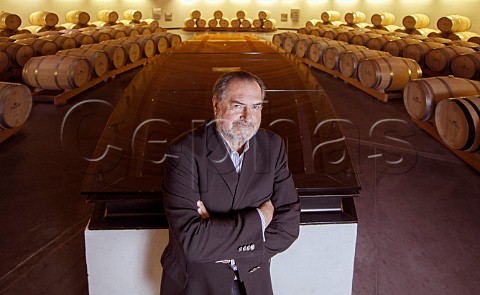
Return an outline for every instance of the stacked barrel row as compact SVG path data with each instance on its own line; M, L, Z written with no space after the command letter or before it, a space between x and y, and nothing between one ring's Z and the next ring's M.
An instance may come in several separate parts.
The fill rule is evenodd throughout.
M321 27L326 25L337 26L347 26L357 28L378 29L392 32L394 31L401 32L413 35L421 35L429 37L440 37L453 40L470 41L480 43L480 36L476 33L468 31L471 27L471 22L468 17L457 15L452 15L441 17L437 22L437 29L433 29L429 28L430 23L430 19L427 15L421 14L412 14L404 16L402 20L402 27L395 24L395 15L391 13L387 12L376 13L372 15L370 19L371 23L366 23L366 14L360 11L353 11L347 12L344 16L344 21L341 21L341 14L337 11L326 11L321 13L321 19L313 19L306 22L306 27L316 26Z
M236 17L231 19L225 18L221 10L214 10L213 17L206 20L202 17L200 10L194 9L189 12L189 17L184 20L184 29L196 29L194 28L203 29L225 29L232 28L239 29L243 28L248 29L252 28L255 29L276 30L276 23L275 19L271 18L271 12L267 10L262 10L257 13L258 18L254 19L248 18L245 10L240 10L236 12Z
M297 57L307 59L314 63L322 65L331 71L337 72L347 77L358 80L365 87L383 91L397 91L402 90L409 81L422 77L422 70L416 61L406 58L393 56L384 51L370 49L363 45L350 44L345 41L311 35L285 32L287 33L274 34L272 42L282 48L287 52L296 55Z
M180 36L166 32L162 33L155 33L147 35L137 35L127 36L117 39L106 40L99 43L89 44L83 45L79 48L58 51L55 55L40 56L29 59L25 64L22 71L22 77L25 84L37 89L60 90L67 90L81 87L95 77L101 77L109 71L122 68L124 65L136 62L143 58L147 58L163 52L168 48L176 45L181 42Z
M468 152L478 152L480 149L480 81L478 81L450 76L441 76L418 79L410 82L406 85L403 95L405 108L411 117L417 120L429 122L436 128L440 137L445 144L449 147L456 150L462 150Z
M100 10L97 14L97 21L90 22L91 18L88 12L80 10L73 10L66 13L65 17L66 23L59 24L60 18L56 13L48 11L38 11L31 13L28 20L30 24L20 29L22 21L18 15L7 12L0 12L0 36L10 36L23 33L36 33L48 31L56 31L68 29L78 29L88 27L100 27L118 25L117 24L150 26L158 27L158 21L151 19L142 19L142 13L137 10L131 9L124 11L123 15L124 19L119 20L119 16L117 12L113 10Z
M34 33L24 34L19 34L8 37L0 37L0 74L5 73L10 69L21 68L31 58L35 56L42 56L55 54L57 51L62 50L77 48L83 45L98 43L103 41L125 37L140 35L148 35L159 30L162 33L164 29L158 28L152 29L142 26L120 24L109 27L98 27L100 28L88 27L74 30L50 31L33 34Z
M309 27L298 30L314 36L325 37L336 40L344 41L351 44L365 46L371 49L386 51L393 56L408 58L415 60L422 68L422 71L430 76L451 75L471 79L480 79L480 44L466 41L453 41L449 39L437 37L428 37L417 35L411 35L399 32L391 32L380 30L358 29L347 27L336 27L325 26L321 27Z
M389 31L393 31L399 29L399 26L394 25L395 20L395 16L391 13L385 12L373 14L371 17L371 23L366 23L366 14L360 11L350 11L345 14L342 22L340 12L336 11L326 11L321 13L320 19L313 19L306 22L306 27L313 26L318 26L320 27L324 25L341 26L346 26L356 28L363 28L380 29Z

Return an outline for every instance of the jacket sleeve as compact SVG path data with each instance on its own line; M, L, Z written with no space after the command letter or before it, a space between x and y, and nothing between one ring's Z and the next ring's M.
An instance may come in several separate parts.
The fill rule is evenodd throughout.
M182 248L186 260L190 262L213 262L226 259L255 257L263 254L261 220L256 208L252 208L223 214L211 214L207 220L199 217L196 203L200 198L198 173L199 168L192 153L180 144L170 147L166 163L163 184L163 198L165 213L176 243ZM242 245L249 246L247 251L247 247L238 248Z
M273 220L266 229L265 234L265 246L266 254L271 256L284 251L295 241L299 234L300 212L300 203L298 194L296 190L288 164L284 141L281 140L279 153L275 165L275 172L273 193L271 199L275 209Z

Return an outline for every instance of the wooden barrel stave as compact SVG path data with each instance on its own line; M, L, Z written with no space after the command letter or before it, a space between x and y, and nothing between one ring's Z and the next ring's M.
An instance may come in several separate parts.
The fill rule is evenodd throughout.
M476 96L460 97L447 99L440 101L437 106L435 112L435 125L439 134L439 135L444 143L451 148L459 150L463 150L471 152L479 150L480 146L480 96Z
M30 114L32 106L32 95L28 87L20 83L0 82L0 129L6 129L20 127L26 122Z
M90 65L86 59L72 56L47 55L49 56L34 57L27 62L23 68L22 77L26 84L36 88L52 90L61 90L72 89L80 87L87 83L90 79L91 75Z
M421 78L422 72L420 65L415 61L411 59L393 56L380 57L367 59L361 62L358 68L358 78L363 85L367 87L379 90L389 90L387 91L403 90L409 81L416 79Z
M107 73L109 66L110 62L107 53L101 50L92 49L85 47L83 48L78 48L66 50L62 50L56 53L58 55L66 55L80 57L84 58L88 60L93 74L100 77Z
M430 121L434 118L436 105L442 100L447 98L474 95L480 94L480 82L463 78L448 76L436 76L438 77L424 78L411 81L405 86L403 94L404 104L409 115L413 118L425 121Z

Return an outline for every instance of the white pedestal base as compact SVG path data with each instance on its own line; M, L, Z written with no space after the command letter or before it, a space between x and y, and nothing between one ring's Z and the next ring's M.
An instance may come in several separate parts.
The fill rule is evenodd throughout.
M276 256L272 260L271 270L274 291L276 295L306 294L329 294L343 295L351 294L357 226L357 223L342 224L301 225L300 230L300 237L287 251ZM160 259L161 255L168 241L168 230L164 229L132 230L91 230L87 228L85 232L86 254L88 274L89 295L105 295L109 294L124 295L138 294L147 295L159 295L162 270Z

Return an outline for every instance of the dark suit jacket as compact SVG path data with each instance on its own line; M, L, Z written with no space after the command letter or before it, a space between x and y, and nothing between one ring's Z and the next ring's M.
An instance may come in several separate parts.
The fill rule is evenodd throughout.
M169 224L169 243L162 256L163 273L162 282L162 295L185 294L230 294L235 272L226 264L216 262L220 260L235 259L241 279L244 283L248 294L273 294L271 285L269 265L272 256L287 249L298 236L300 213L299 199L288 166L284 143L280 136L261 128L250 141L250 148L245 154L240 175L236 171L213 121L212 121L177 138L169 147L163 186L164 207ZM261 220L256 209L270 198L275 208L274 218L265 231L265 241L263 241ZM199 200L203 201L210 215L209 219L200 219L196 203Z

